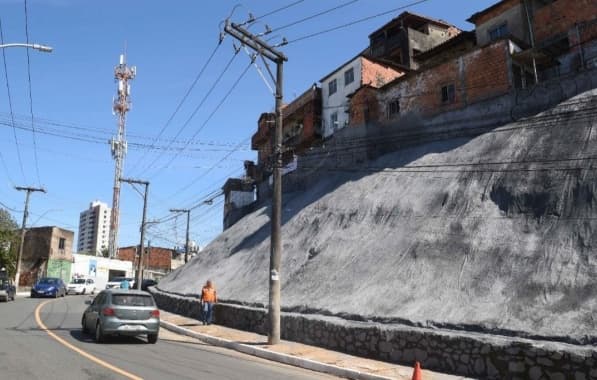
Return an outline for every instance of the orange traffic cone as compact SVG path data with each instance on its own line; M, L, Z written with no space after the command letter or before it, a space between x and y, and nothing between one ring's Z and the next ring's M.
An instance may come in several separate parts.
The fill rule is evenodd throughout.
M422 380L422 376L420 363L418 362L419 361L415 362L415 365L413 373L412 380Z

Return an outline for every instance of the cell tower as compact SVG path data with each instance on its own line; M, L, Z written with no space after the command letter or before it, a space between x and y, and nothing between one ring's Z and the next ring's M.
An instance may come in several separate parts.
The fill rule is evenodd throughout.
M113 109L115 114L118 114L118 135L110 140L112 157L115 159L115 169L113 193L113 199L109 237L109 253L110 257L115 257L117 252L119 221L120 181L122 175L124 160L127 149L127 143L125 140L125 130L126 114L131 106L130 97L130 85L128 81L133 79L136 75L136 66L128 67L126 64L126 59L125 55L120 55L120 63L114 69L115 79L118 84L117 97L113 102Z

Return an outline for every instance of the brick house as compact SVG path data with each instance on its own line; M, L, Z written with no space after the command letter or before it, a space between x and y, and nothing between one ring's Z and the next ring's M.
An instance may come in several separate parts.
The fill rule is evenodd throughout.
M428 50L459 34L460 30L454 26L442 20L438 20L410 12L403 12L397 17L393 19L369 35L369 42L368 55L373 58L384 59L411 69L417 69L419 65L415 58L417 54Z
M548 79L583 68L588 64L593 64L593 60L597 61L597 53L594 46L589 46L597 36L597 3L593 0L502 0L470 17L468 21L474 24L478 45L484 46L501 38L509 38L519 46L521 50L512 54L514 82L516 87L523 88Z
M144 247L145 250L143 266L143 279L158 279L169 273L171 270L172 257L177 254L174 249L150 246L152 247ZM137 254L138 246L130 246L128 247L122 247L118 249L118 259L132 262L134 271L136 271L138 264L138 258Z
M73 251L74 232L72 231L53 226L39 227L27 229L25 235L21 265L21 273L19 286L31 286L40 278L45 276L62 278L66 282L70 282L70 275L73 258Z
M404 75L407 69L391 62L381 59L373 58L361 53L343 64L320 80L322 87L322 138L328 138L337 131L350 124L350 105L348 96L363 86L378 88L398 77Z

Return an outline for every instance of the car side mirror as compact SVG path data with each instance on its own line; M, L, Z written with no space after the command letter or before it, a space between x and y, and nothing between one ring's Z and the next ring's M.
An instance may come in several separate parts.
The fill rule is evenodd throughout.
M92 304L92 300L91 299L87 299L84 301L86 305L90 305Z

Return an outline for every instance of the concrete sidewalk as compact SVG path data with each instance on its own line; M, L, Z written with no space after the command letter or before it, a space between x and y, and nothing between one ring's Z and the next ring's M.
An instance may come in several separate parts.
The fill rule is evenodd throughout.
M349 355L313 346L283 340L279 345L271 346L267 345L267 337L262 335L215 325L203 326L200 321L160 310L162 327L174 332L196 338L209 344L224 347L266 359L350 379L375 380L402 379L408 380L412 378L413 368ZM423 370L423 380L442 380L465 379L462 377L449 375Z

